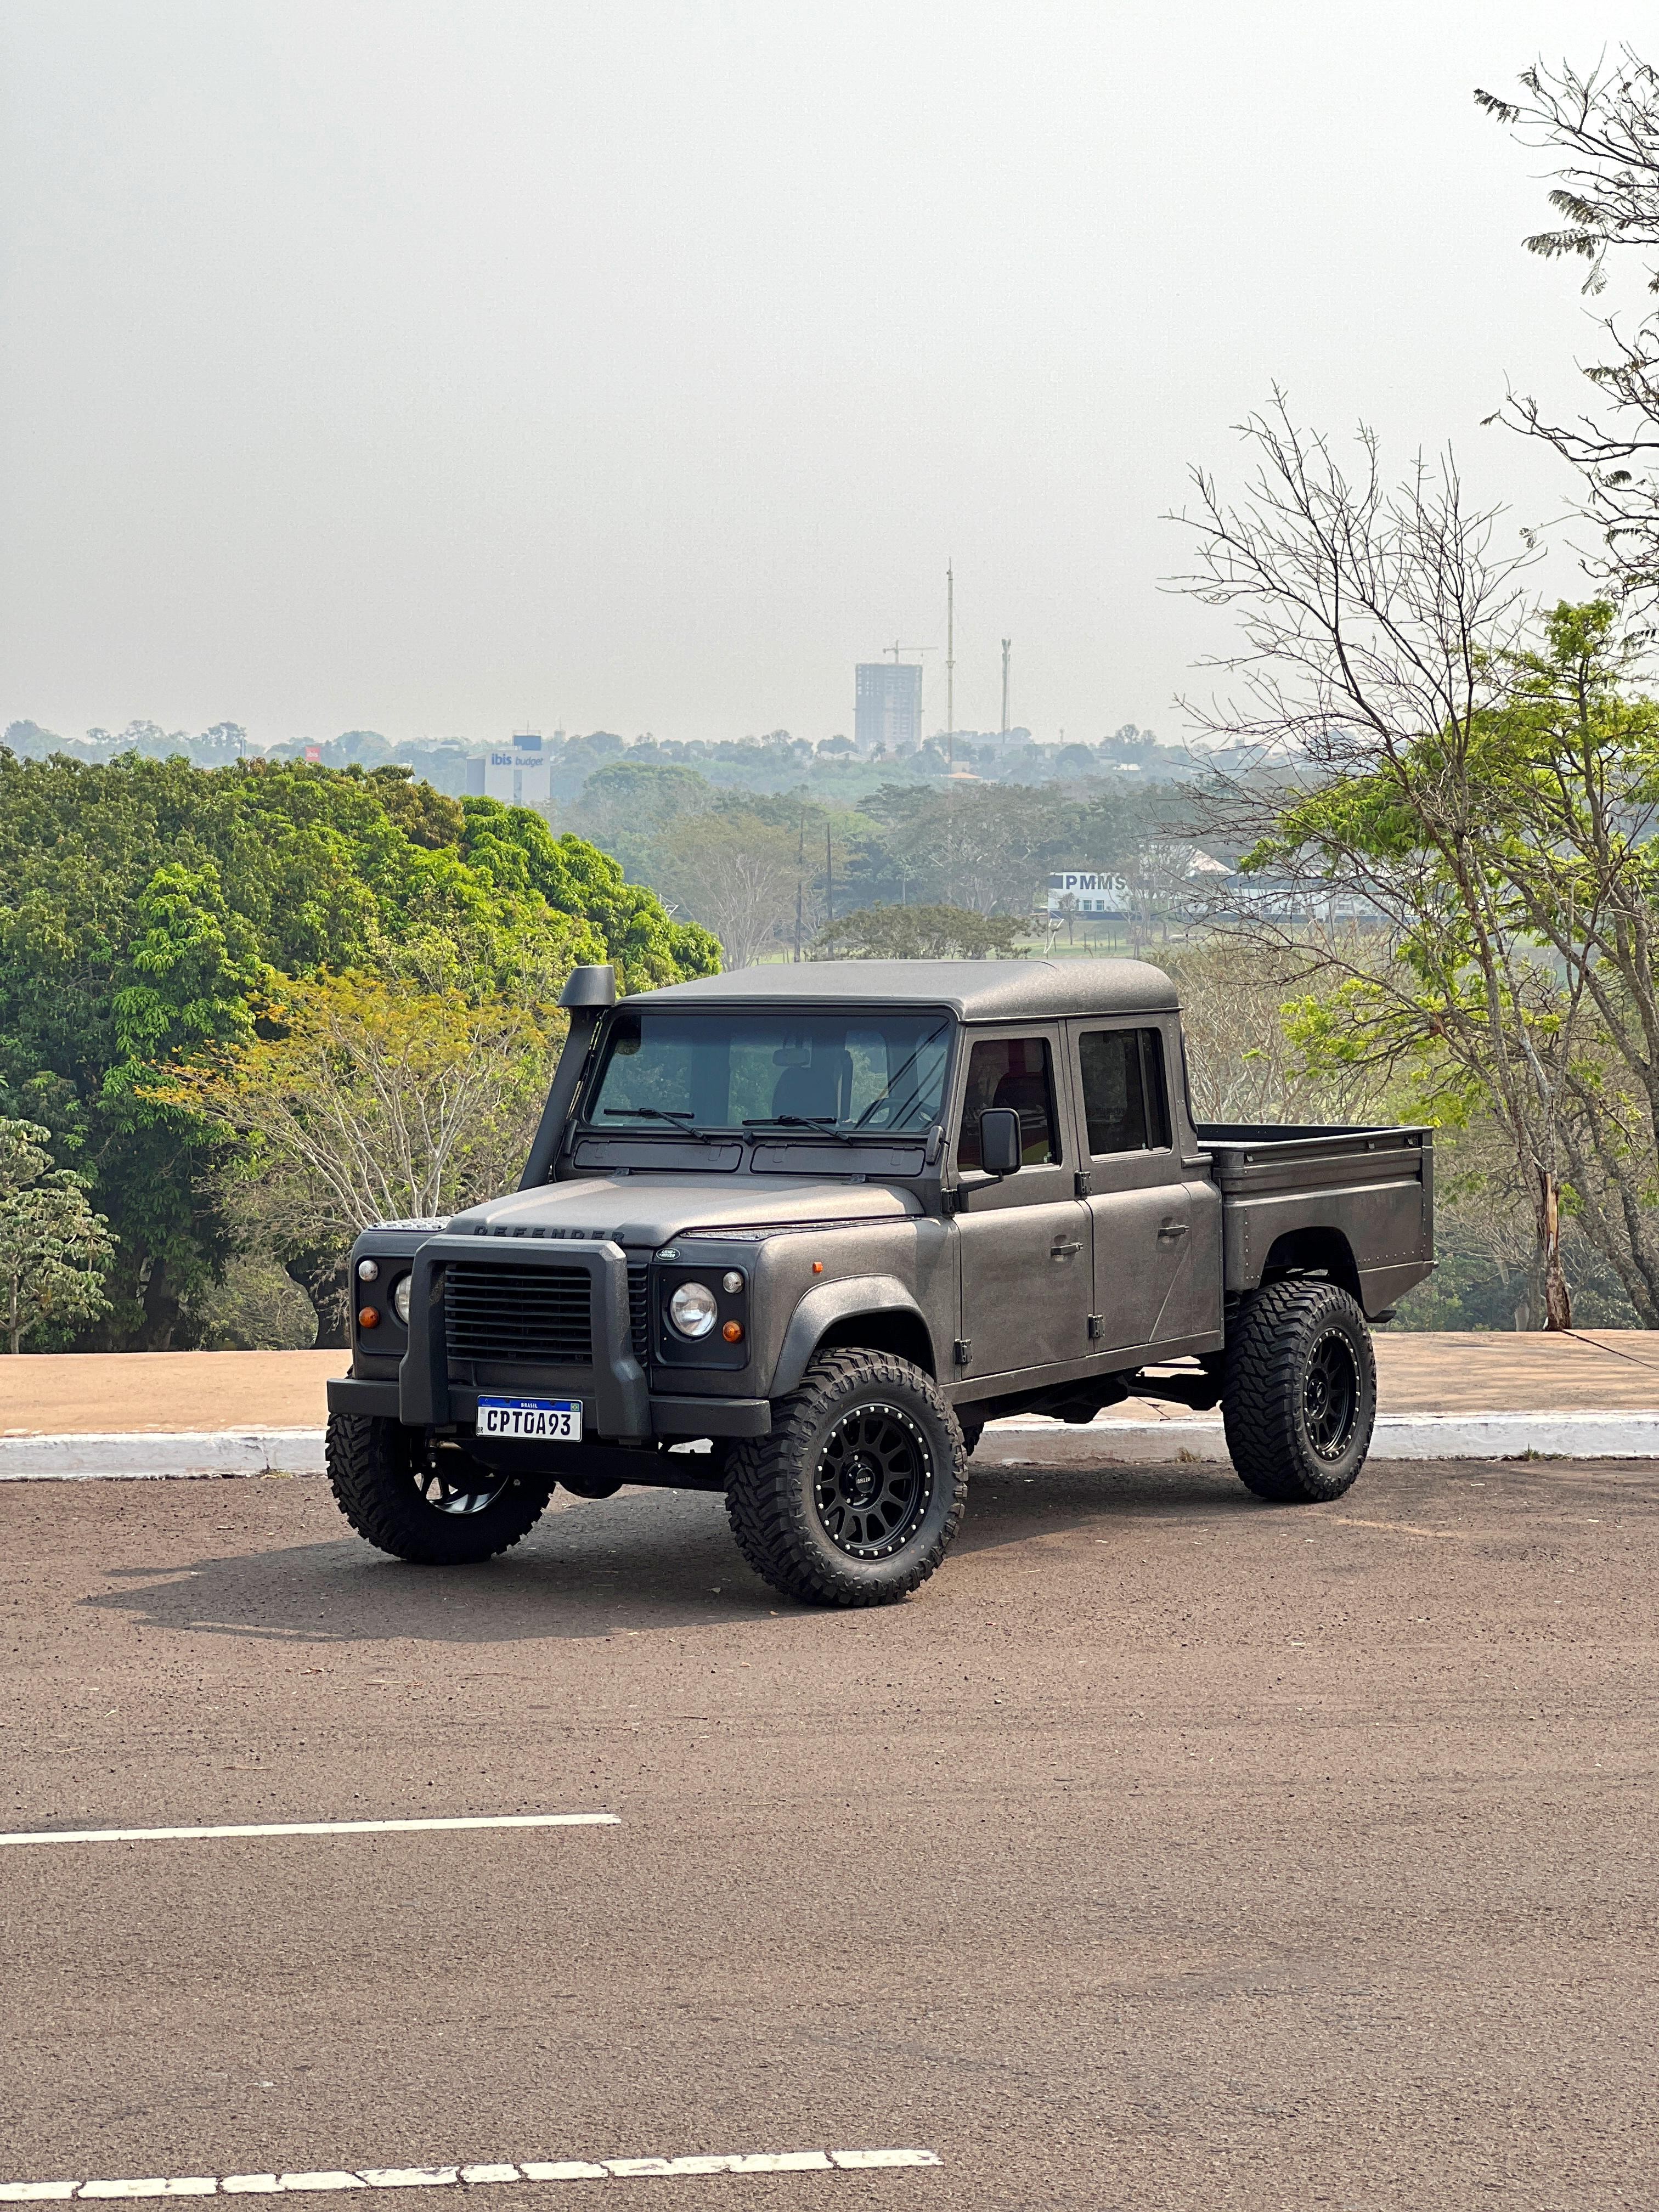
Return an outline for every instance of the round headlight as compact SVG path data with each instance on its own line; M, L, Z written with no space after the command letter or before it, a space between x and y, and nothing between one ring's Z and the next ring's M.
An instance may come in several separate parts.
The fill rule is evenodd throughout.
M406 1272L393 1285L392 1292L392 1304L398 1320L407 1328L409 1319L412 1276Z
M694 1339L706 1335L714 1328L717 1316L717 1304L713 1292L702 1283L692 1281L682 1284L674 1291L669 1303L669 1316L673 1325L681 1334Z

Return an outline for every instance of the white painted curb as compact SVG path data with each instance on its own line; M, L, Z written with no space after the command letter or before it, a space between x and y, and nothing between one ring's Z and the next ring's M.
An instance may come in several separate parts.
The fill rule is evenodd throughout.
M1370 1453L1379 1461L1514 1457L1528 1452L1577 1458L1659 1457L1659 1414L1656 1412L1517 1412L1452 1414L1413 1413L1378 1418ZM986 1436L1030 1442L1033 1464L1048 1458L1105 1462L1167 1463L1182 1457L1226 1462L1228 1456L1219 1416L1141 1421L1102 1419L1071 1427L1043 1420L1016 1418L988 1425Z
M282 1473L301 1474L324 1472L324 1431L319 1427L204 1432L103 1433L0 1437L0 1480L133 1478L209 1478Z
M94 1434L0 1437L0 1480L130 1479L208 1479L277 1474L314 1474L324 1472L324 1430L294 1428L204 1433ZM1417 1413L1379 1418L1370 1451L1376 1459L1513 1458L1528 1452L1577 1458L1659 1458L1659 1413L1656 1412L1523 1412L1445 1415ZM1023 1463L1164 1464L1186 1459L1226 1463L1228 1457L1219 1418L1211 1415L1140 1422L1105 1418L1079 1426L1018 1416L989 1425L987 1437L1018 1447Z

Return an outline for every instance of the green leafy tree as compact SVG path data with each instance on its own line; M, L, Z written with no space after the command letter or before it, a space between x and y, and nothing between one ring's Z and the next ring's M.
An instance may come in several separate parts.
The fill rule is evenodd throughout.
M719 946L705 930L673 920L651 890L628 884L618 864L575 836L556 837L530 811L446 799L392 765L366 771L251 759L210 770L133 750L104 764L69 759L22 760L0 747L0 1111L46 1126L54 1158L85 1175L120 1239L108 1313L82 1342L161 1349L179 1340L242 1233L225 1211L227 1152L240 1139L154 1087L158 1071L244 1046L274 980L368 974L434 994L528 1006L550 1000L574 961L613 959L626 988L672 981L718 967Z
M220 1193L245 1245L276 1253L306 1290L319 1317L319 1343L345 1342L346 1251L360 1230L380 1219L441 1216L511 1184L527 1151L564 1024L556 1008L471 1001L459 991L425 991L410 982L349 975L283 984L259 1010L258 1032L239 1038L229 1049L184 1062L154 1080L150 1096L222 1131L228 1143Z
M54 1168L46 1146L51 1133L44 1126L24 1120L0 1119L0 1322L12 1355L19 1352L25 1338L44 1328L61 1336L108 1309L102 1284L115 1254L106 1218L91 1210L82 1180L70 1170Z
M1244 694L1207 719L1213 732L1261 744L1271 772L1225 787L1228 820L1257 833L1243 869L1290 883L1313 908L1356 897L1378 925L1357 951L1327 932L1322 957L1346 973L1342 989L1304 1009L1297 1042L1312 1059L1410 1070L1427 1113L1461 1122L1489 1114L1508 1134L1516 1188L1533 1213L1540 1319L1550 1328L1571 1325L1571 1300L1560 1256L1563 1221L1574 1207L1647 1326L1659 1326L1659 1243L1650 1228L1659 1158L1659 988L1655 979L1659 710L1632 691L1640 641L1622 632L1612 601L1559 606L1541 619L1526 595L1518 557L1493 550L1493 515L1468 511L1450 460L1389 487L1369 437L1352 477L1323 441L1297 431L1282 408L1247 427L1260 466L1247 499L1230 504L1200 476L1199 595L1239 610L1246 635Z

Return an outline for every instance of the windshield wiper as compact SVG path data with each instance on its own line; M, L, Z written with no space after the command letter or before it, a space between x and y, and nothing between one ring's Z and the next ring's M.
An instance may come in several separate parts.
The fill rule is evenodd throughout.
M850 1144L853 1140L850 1135L837 1126L838 1116L810 1117L795 1115L781 1115L774 1116L747 1118L742 1124L743 1128L807 1128L828 1133L844 1144Z
M647 1105L625 1109L604 1109L603 1113L607 1118L626 1118L656 1121L668 1123L682 1134L691 1136L707 1145L718 1141L710 1133L693 1126L695 1116L691 1109L659 1109Z

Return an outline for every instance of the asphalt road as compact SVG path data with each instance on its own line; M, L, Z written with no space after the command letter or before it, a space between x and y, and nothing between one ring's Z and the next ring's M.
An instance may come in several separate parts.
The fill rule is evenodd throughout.
M1334 1507L1267 1509L1217 1468L981 1471L957 1553L915 1601L872 1614L812 1613L775 1602L737 1559L716 1498L653 1493L562 1505L510 1559L479 1571L420 1571L380 1559L347 1533L319 1480L18 1485L0 1489L0 1826L5 1830L607 1809L617 1827L0 1848L0 2181L894 2145L936 2150L938 2170L520 2185L484 2197L502 2208L692 2198L698 2205L1157 2208L1649 2208L1657 2200L1654 1674L1656 1464L1376 1465Z

